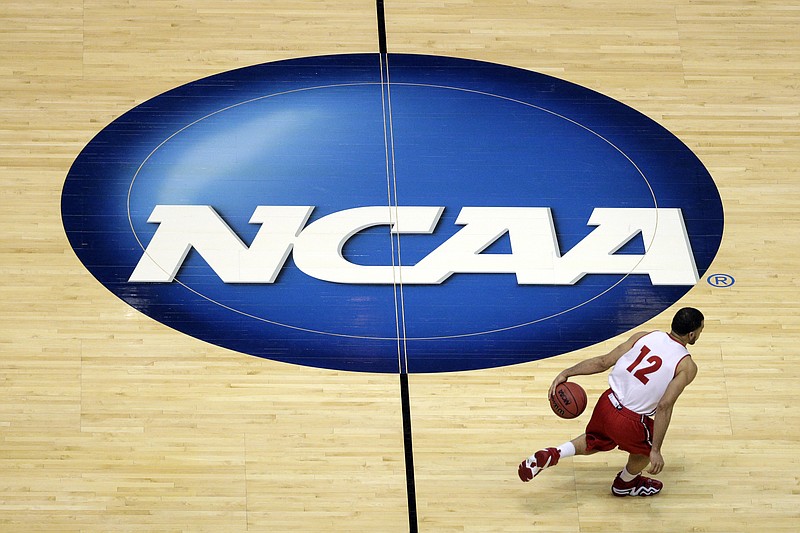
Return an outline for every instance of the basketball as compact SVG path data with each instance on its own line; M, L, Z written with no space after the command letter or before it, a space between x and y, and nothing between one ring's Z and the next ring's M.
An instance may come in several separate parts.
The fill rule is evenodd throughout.
M560 384L556 387L555 392L550 398L550 405L554 413L558 416L565 419L572 419L577 417L582 414L587 405L587 396L585 391L581 386L576 383L570 382L565 382Z

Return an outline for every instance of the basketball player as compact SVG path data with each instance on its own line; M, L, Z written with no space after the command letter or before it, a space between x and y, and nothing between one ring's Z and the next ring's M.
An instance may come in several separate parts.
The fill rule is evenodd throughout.
M545 469L556 465L561 458L612 450L617 447L630 454L626 466L615 478L611 487L614 496L651 496L661 492L663 482L640 475L644 468L650 463L649 474L659 474L664 466L661 447L671 419L674 404L687 385L695 379L697 368L686 347L697 341L704 327L704 316L698 309L682 308L674 316L669 334L659 331L637 333L607 354L585 360L561 372L553 381L548 394L553 395L556 386L574 376L601 373L613 367L609 376L610 387L598 400L584 434L560 446L539 450L519 465L518 475L526 483Z

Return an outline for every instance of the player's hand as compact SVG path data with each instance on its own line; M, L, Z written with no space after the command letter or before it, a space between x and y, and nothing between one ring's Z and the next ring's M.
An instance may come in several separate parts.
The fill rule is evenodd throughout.
M647 471L651 474L655 475L659 474L662 470L664 466L664 461L663 457L659 451L652 450L650 454L650 467Z
M567 381L567 379L564 375L560 373L554 380L551 385L549 390L548 397L548 398L552 397L555 393L555 390L558 385Z

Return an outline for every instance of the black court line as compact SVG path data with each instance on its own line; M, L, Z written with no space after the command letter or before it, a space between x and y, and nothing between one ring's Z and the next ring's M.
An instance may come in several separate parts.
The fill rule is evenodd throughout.
M387 45L386 36L385 19L384 4L383 0L376 0L377 18L378 30L379 52L384 55L387 54Z
M409 395L408 373L404 372L400 375L404 444L406 473L409 525L410 533L417 533L418 529L415 485L413 455L413 449L411 425L411 417Z
M410 533L418 533L418 525L415 480L408 368L405 350L405 331L402 290L402 280L400 280L399 289L395 286L395 300L400 304L397 310L398 352L398 371L400 379L400 390L402 409L402 417L407 494L407 501L409 528ZM396 192L392 194L394 179L393 133L391 126L391 111L389 81L389 71L384 4L383 0L376 0L376 5L381 75L381 79L385 86L387 97L384 104L384 128L386 132L387 175L390 182L389 200L390 208L398 206ZM397 261L399 266L399 235L393 237L393 262Z

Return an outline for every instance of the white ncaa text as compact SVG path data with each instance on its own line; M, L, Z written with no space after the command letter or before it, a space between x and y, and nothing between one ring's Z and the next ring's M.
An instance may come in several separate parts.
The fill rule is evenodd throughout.
M699 278L681 210L674 208L595 208L586 224L595 228L566 253L561 255L550 207L463 207L455 221L462 228L414 265L359 265L344 258L342 251L348 240L366 228L385 225L395 234L432 234L445 208L435 206L376 206L358 207L331 213L307 225L314 206L257 206L249 223L262 225L251 244L247 246L212 207L207 205L157 205L147 221L160 224L130 277L129 282L169 283L174 280L192 247L224 283L274 283L290 254L298 268L308 276L329 282L352 284L440 284L454 274L513 273L519 285L572 285L589 274L648 274L652 285L695 285ZM618 250L640 233L645 245L644 254L616 254ZM506 233L510 241L511 253L482 253Z

